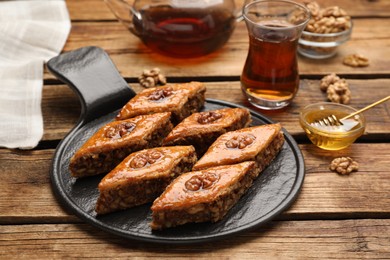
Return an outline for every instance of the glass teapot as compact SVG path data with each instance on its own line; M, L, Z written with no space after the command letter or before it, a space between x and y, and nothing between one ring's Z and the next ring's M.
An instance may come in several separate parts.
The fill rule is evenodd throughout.
M185 58L202 56L212 52L224 45L231 35L235 27L236 22L239 18L236 9L234 0L105 0L106 3L118 19L135 35L141 39L146 46L155 51L168 56Z

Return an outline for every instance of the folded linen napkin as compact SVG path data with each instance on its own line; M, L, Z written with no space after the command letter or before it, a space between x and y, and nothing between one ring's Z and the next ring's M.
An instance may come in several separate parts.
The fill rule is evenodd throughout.
M43 122L41 108L41 101L43 81L43 70L44 62L59 54L65 43L69 33L71 25L65 1L61 0L38 0L36 1L0 1L0 147L28 149L34 148L42 138L43 132Z

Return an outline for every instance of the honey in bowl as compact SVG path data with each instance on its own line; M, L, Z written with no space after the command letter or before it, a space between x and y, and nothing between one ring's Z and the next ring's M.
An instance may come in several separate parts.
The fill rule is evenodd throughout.
M337 126L329 126L313 125L314 122L327 117L333 114L340 119L356 111L356 110L351 107L339 104L331 103L319 103L310 105L303 109L300 116L300 123L311 142L322 149L331 150L339 150L347 147L351 144L364 133L365 125L365 120L362 114L359 114L352 118L348 119L342 120L343 125Z

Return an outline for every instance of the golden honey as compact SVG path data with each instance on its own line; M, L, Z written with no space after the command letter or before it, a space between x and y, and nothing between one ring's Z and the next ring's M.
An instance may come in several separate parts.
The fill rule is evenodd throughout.
M331 150L339 150L347 147L351 144L364 133L365 125L364 117L361 115L357 115L350 119L343 120L343 125L339 126L326 126L312 125L312 123L319 120L327 117L333 114L340 119L354 112L354 110L348 110L346 106L333 104L328 106L326 102L325 105L315 106L310 109L310 106L304 109L301 113L300 123L311 142L322 149ZM336 107L341 106L343 107Z

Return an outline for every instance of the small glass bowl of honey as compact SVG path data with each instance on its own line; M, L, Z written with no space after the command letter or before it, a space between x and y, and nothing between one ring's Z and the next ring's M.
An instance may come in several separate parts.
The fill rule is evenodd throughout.
M364 133L366 124L364 116L362 114L358 114L351 118L343 120L341 120L342 125L336 126L327 126L313 123L334 114L339 120L357 111L357 109L352 108L352 107L340 104L327 102L320 102L322 103L317 103L306 106L300 113L300 124L303 129L312 143L321 148L327 150L339 150L347 147L351 144Z

